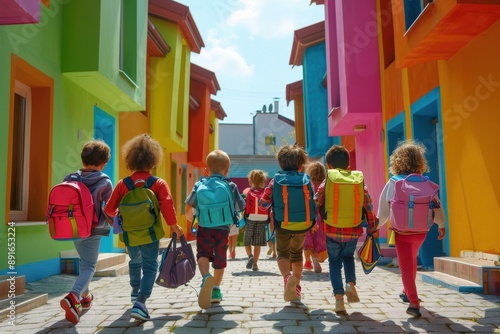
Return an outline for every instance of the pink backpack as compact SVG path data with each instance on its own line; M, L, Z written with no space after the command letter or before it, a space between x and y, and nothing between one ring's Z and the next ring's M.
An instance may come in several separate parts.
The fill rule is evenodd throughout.
M434 197L439 190L439 186L420 174L411 174L405 177L403 176L394 176L391 178L395 181L394 195L390 202L391 203L390 220L392 229L398 232L427 233L434 222L433 210L435 206Z
M94 208L94 204L92 195L88 188L82 181L80 174L71 174L71 181L65 181L54 186L50 193L46 216L50 236L55 240L71 240L89 237L94 223L98 220Z

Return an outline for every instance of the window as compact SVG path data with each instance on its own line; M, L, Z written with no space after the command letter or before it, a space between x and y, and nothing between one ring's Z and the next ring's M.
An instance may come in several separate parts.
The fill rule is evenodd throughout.
M186 88L189 92L189 86L186 87L187 80L189 77L187 74L190 68L189 55L190 52L187 45L183 43L182 47L181 56L180 74L178 86L181 88L178 91L178 104L176 124L176 132L179 136L184 137L185 119L185 112L190 108L186 104L187 100L182 97L186 95Z
M6 164L7 168L7 184L5 204L6 209L3 217L5 222L45 224L45 216L48 197L53 179L52 142L52 126L53 114L54 80L21 58L15 55L11 55L11 78L10 83L11 91L9 109L9 120L8 151Z
M137 79L137 5L136 0L122 0L121 3L120 37L120 71L134 86Z
M29 172L29 158L31 113L31 88L16 80L15 84L13 126L13 140L11 169L12 173L10 195L10 220L27 220L28 198Z
M182 166L181 181L181 199L184 200L186 199L187 195L187 166L183 164ZM181 205L181 214L185 214L185 205Z
M276 145L276 137L272 135L270 135L265 137L265 145L272 145L272 146Z
M426 8L426 6L433 2L433 0L404 0L404 8L405 18L406 30L409 30L413 24L417 19L420 15L422 11Z
M177 163L176 161L171 161L170 170L171 168L171 181L169 185L169 186L174 203L175 208L176 210L178 209L177 202Z

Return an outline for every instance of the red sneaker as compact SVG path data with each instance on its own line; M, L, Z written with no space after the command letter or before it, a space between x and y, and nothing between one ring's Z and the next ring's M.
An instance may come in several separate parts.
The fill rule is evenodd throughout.
M94 297L90 292L88 295L81 299L80 304L81 302L82 310L87 310L91 308Z
M65 311L65 319L74 324L77 324L79 321L81 310L81 306L80 302L75 294L71 293L69 293L65 298L60 301L60 305Z
M306 261L304 265L304 269L307 270L313 270L313 266L311 261Z

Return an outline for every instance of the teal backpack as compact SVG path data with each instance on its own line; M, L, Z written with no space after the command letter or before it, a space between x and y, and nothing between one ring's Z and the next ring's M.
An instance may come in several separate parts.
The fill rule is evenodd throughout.
M227 182L229 180L221 175L211 175L213 176L201 178L195 185L196 197L196 214L199 226L211 228L231 225L232 224L239 224L235 212L232 193Z
M145 181L141 179L134 182L131 177L124 178L123 181L129 190L123 197L120 202L118 209L119 218L123 232L120 236L120 240L127 246L135 246L147 244L157 241L164 237L165 233L163 229L159 203L157 197L150 188L159 178L151 176Z
M311 184L309 175L301 172L293 171L286 172L282 171L275 174L272 194L273 202L273 211L276 224L276 227L286 233L302 233L307 231L313 227L315 223L315 214L314 191Z

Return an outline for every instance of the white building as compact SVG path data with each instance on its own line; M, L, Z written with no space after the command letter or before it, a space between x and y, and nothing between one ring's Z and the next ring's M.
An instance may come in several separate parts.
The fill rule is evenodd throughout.
M281 115L277 112L265 112L259 111L254 115L252 124L231 124L219 123L219 148L228 153L231 159L231 167L229 173L229 177L239 186L240 192L248 186L247 176L250 170L255 169L261 169L267 171L270 178L280 170L279 166L275 157L276 152L282 144L295 144L295 122Z

